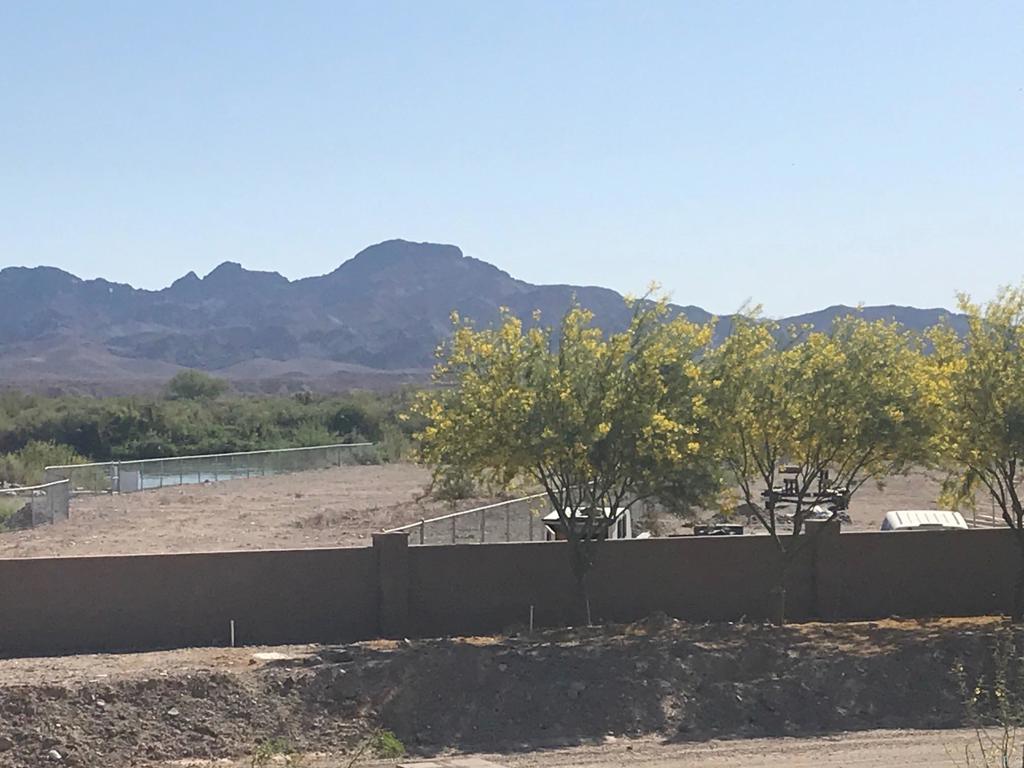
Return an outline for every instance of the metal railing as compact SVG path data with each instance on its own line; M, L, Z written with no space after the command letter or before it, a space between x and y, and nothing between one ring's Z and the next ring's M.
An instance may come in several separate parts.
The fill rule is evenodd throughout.
M45 468L46 481L69 480L73 493L128 493L171 486L198 484L234 479L268 476L348 465L373 463L378 460L374 443L364 442L242 452L52 466Z
M20 529L67 520L69 516L70 483L67 479L35 486L0 489L0 529Z
M550 511L550 504L545 493L539 493L530 496L500 502L424 520L391 529L385 533L408 532L410 544L446 544L545 541L545 532L541 518Z

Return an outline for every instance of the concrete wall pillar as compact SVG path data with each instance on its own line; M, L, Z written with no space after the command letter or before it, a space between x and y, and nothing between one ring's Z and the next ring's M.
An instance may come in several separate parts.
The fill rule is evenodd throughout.
M842 590L842 569L840 543L841 524L839 520L827 521L806 521L806 535L814 537L812 559L813 609L815 616L822 620L834 620L840 616L840 605Z
M378 619L380 636L386 638L402 638L410 635L409 616L410 558L407 532L397 533L374 533L372 539L377 565L378 607Z

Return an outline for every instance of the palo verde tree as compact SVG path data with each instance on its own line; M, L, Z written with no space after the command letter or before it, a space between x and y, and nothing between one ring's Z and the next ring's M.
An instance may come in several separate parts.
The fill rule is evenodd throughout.
M707 416L698 362L710 341L711 328L698 326L681 317L670 317L666 301L632 301L632 316L627 330L607 336L592 325L592 313L574 305L556 328L524 327L520 320L506 312L497 328L477 330L456 317L453 338L443 350L434 376L439 388L422 396L415 410L427 423L419 436L422 458L441 472L455 470L473 478L506 486L522 478L541 485L566 535L579 606L585 620L591 620L586 578L610 522L637 502L672 491L707 488L712 459L705 446L704 426Z
M939 442L939 455L949 472L944 489L946 498L969 506L974 505L977 491L984 491L998 508L1007 527L1013 531L1022 555L1022 570L1016 586L1011 616L1017 621L1024 619L1024 454L1024 289L1023 285L1016 288L1005 288L985 306L973 303L967 295L960 295L960 309L967 317L969 327L964 338L959 337L947 326L935 330L930 337L935 349L932 359L934 380L946 383L943 398L943 428Z
M777 622L786 621L786 578L794 559L815 533L803 535L812 514L821 519L815 507L828 498L826 522L831 522L863 483L901 472L925 458L934 428L928 403L932 401L918 340L893 323L867 322L857 316L837 320L829 333L794 329L787 334L753 314L736 316L730 334L708 359L710 385L708 406L715 419L716 445L726 469L739 487L749 514L756 518L775 542L779 555L775 585ZM776 502L780 491L789 505L783 512Z

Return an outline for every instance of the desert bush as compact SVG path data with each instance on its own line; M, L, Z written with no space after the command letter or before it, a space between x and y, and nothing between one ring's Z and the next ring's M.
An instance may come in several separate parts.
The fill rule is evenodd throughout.
M378 442L387 429L392 433L390 455L401 455L405 425L399 426L396 414L407 396L364 393L325 396L303 393L299 396L251 396L225 395L215 399L148 397L97 398L77 396L46 397L15 392L0 393L0 455L16 453L34 441L70 446L78 455L96 461L104 461L296 447L315 444L363 440Z
M429 487L427 491L430 496L438 500L453 503L464 499L471 498L476 495L476 483L471 476L460 468L445 466L436 469Z
M398 462L410 458L413 451L413 445L411 440L401 429L398 425L388 423L381 426L381 435L378 444L378 452L381 460L390 463Z
M170 399L195 400L213 399L219 397L227 391L229 385L225 381L196 370L187 370L175 375L167 384L165 390L166 396Z

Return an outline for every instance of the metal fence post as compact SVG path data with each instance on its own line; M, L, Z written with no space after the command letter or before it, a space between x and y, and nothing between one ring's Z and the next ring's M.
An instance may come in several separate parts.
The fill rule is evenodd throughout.
M451 521L451 543L454 544L456 543L457 533L457 518L454 516L452 516Z
M506 505L506 512L505 516L506 528L506 538L505 540L507 544L511 539L511 504Z
M419 526L419 542L421 545L425 543L425 521L421 519Z
M480 514L480 544L485 543L486 527L486 513L484 509L481 509Z
M114 469L114 491L119 494L121 493L120 470L120 461L115 462Z

